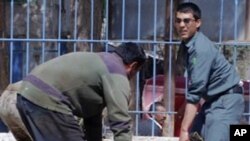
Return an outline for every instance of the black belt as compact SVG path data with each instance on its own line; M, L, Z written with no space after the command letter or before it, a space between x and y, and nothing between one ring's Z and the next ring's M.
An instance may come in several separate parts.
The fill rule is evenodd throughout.
M209 103L210 103L214 101L220 97L224 95L231 94L243 94L243 87L237 84L238 85L236 85L225 91L210 98L206 100L208 104Z
M234 86L228 90L227 90L224 92L222 93L227 94L234 93L243 94L243 87L237 84L237 85Z

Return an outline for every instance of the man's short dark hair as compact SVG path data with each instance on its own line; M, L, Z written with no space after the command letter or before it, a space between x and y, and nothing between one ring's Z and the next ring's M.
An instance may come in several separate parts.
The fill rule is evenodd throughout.
M196 19L201 19L201 11L199 7L195 4L191 2L187 2L185 3L181 3L177 8L177 12L188 13L192 13L195 19L198 20Z
M128 43L123 43L117 47L117 48L113 51L121 57L124 63L125 64L129 64L136 61L139 65L143 64L146 60L146 56L144 51L142 47L137 44L130 42L126 42Z

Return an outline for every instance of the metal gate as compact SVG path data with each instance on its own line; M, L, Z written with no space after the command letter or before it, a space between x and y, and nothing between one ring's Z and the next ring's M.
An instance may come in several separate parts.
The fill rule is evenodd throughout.
M1 21L0 28L1 34L0 41L1 45L0 49L1 81L8 81L8 83L13 83L20 80L24 77L36 66L52 58L69 52L78 51L110 51L109 44L115 45L124 42L130 41L135 42L143 46L151 60L145 69L136 76L134 83L134 99L131 112L135 121L135 135L137 135L138 122L142 114L147 112L143 110L143 94L145 91L145 81L151 79L151 83L152 89L149 90L152 100L157 98L158 88L163 86L165 91L160 93L164 95L168 118L166 123L170 123L166 128L167 135L174 136L174 128L171 123L175 120L174 116L180 106L174 104L181 101L175 101L178 95L180 99L184 96L185 90L184 79L178 79L173 75L176 70L175 65L176 52L178 49L179 42L175 35L175 31L173 26L175 5L182 1L170 0L65 0L4 0L0 2L0 15ZM250 62L245 60L250 60L250 47L249 37L250 2L246 0L213 0L207 1L189 0L198 4L202 10L203 14L203 23L201 30L217 44L230 62L238 69L244 82L245 90L246 109L244 115L244 121L250 123L249 110L250 108L249 99ZM157 75L162 77L165 83L158 83ZM1 90L5 87L6 83L1 82Z

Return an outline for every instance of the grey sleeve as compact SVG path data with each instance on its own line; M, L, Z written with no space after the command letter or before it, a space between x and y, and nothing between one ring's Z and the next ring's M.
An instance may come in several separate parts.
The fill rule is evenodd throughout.
M187 102L191 103L195 103L195 104L199 102L203 94L207 93L207 86L211 69L211 68L213 64L214 55L210 49L208 48L211 46L205 45L203 43L202 47L192 48L189 50L188 65L187 72L188 70L188 85Z
M109 124L110 122L110 128L114 134L114 141L130 141L132 138L132 134L131 130L132 130L131 118L128 112L129 99L130 93L130 89L129 82L125 76L118 74L112 74L107 76L107 75L102 77L103 82L104 96L106 102L108 114Z

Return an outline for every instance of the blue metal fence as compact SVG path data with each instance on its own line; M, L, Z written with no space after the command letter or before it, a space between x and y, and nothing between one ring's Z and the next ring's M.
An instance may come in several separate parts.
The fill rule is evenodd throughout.
M66 53L70 51L78 51L81 44L86 44L91 48L87 51L93 51L97 43L102 44L107 52L109 42L116 43L131 41L144 45L147 50L152 54L153 58L152 73L154 86L156 85L155 77L157 74L157 54L159 47L168 47L168 53L165 58L165 61L169 62L168 66L168 70L165 70L167 76L171 76L174 70L173 65L173 51L179 43L174 34L173 22L174 16L174 7L177 1L171 0L104 0L102 5L103 11L102 15L103 17L102 27L99 38L94 38L95 24L95 12L96 0L90 0L89 15L89 24L87 37L83 38L80 35L79 25L86 24L79 19L82 13L80 4L84 1L72 0L24 0L18 1L14 0L10 0L4 3L5 9L5 18L6 24L4 36L0 38L0 42L4 42L9 52L9 79L10 83L16 82L28 74L33 67L49 59ZM203 12L207 15L203 20L205 24L201 29L218 44L221 48L225 46L229 47L233 49L233 64L237 66L238 50L242 47L248 47L250 42L240 41L242 34L247 35L241 31L247 28L249 23L238 14L245 13L246 17L248 12L248 7L243 6L250 3L246 0L231 0L230 2L222 0L213 0L205 2L204 1L192 0L196 3L201 6ZM141 99L142 87L140 79L141 75L139 73L136 78L135 93L135 110L130 112L135 115L136 124L140 117L139 114L144 113L141 109ZM177 113L171 108L172 102L172 78L169 77L165 80L168 81L167 92L168 105L167 114L170 115ZM250 106L248 102L248 112L244 114L250 122L249 112ZM228 18L227 8L231 8L232 15ZM215 5L217 5L217 9L213 11L207 10ZM217 19L207 16L211 13L217 15ZM152 94L154 98L157 88L153 87ZM49 17L53 15L55 19ZM168 119L171 123L173 119ZM249 97L245 100L250 101ZM23 20L23 23L17 20ZM136 129L139 126L135 124ZM226 23L229 19L230 23ZM148 13L145 15L146 10ZM134 133L137 135L137 131ZM52 26L54 24L57 26Z

